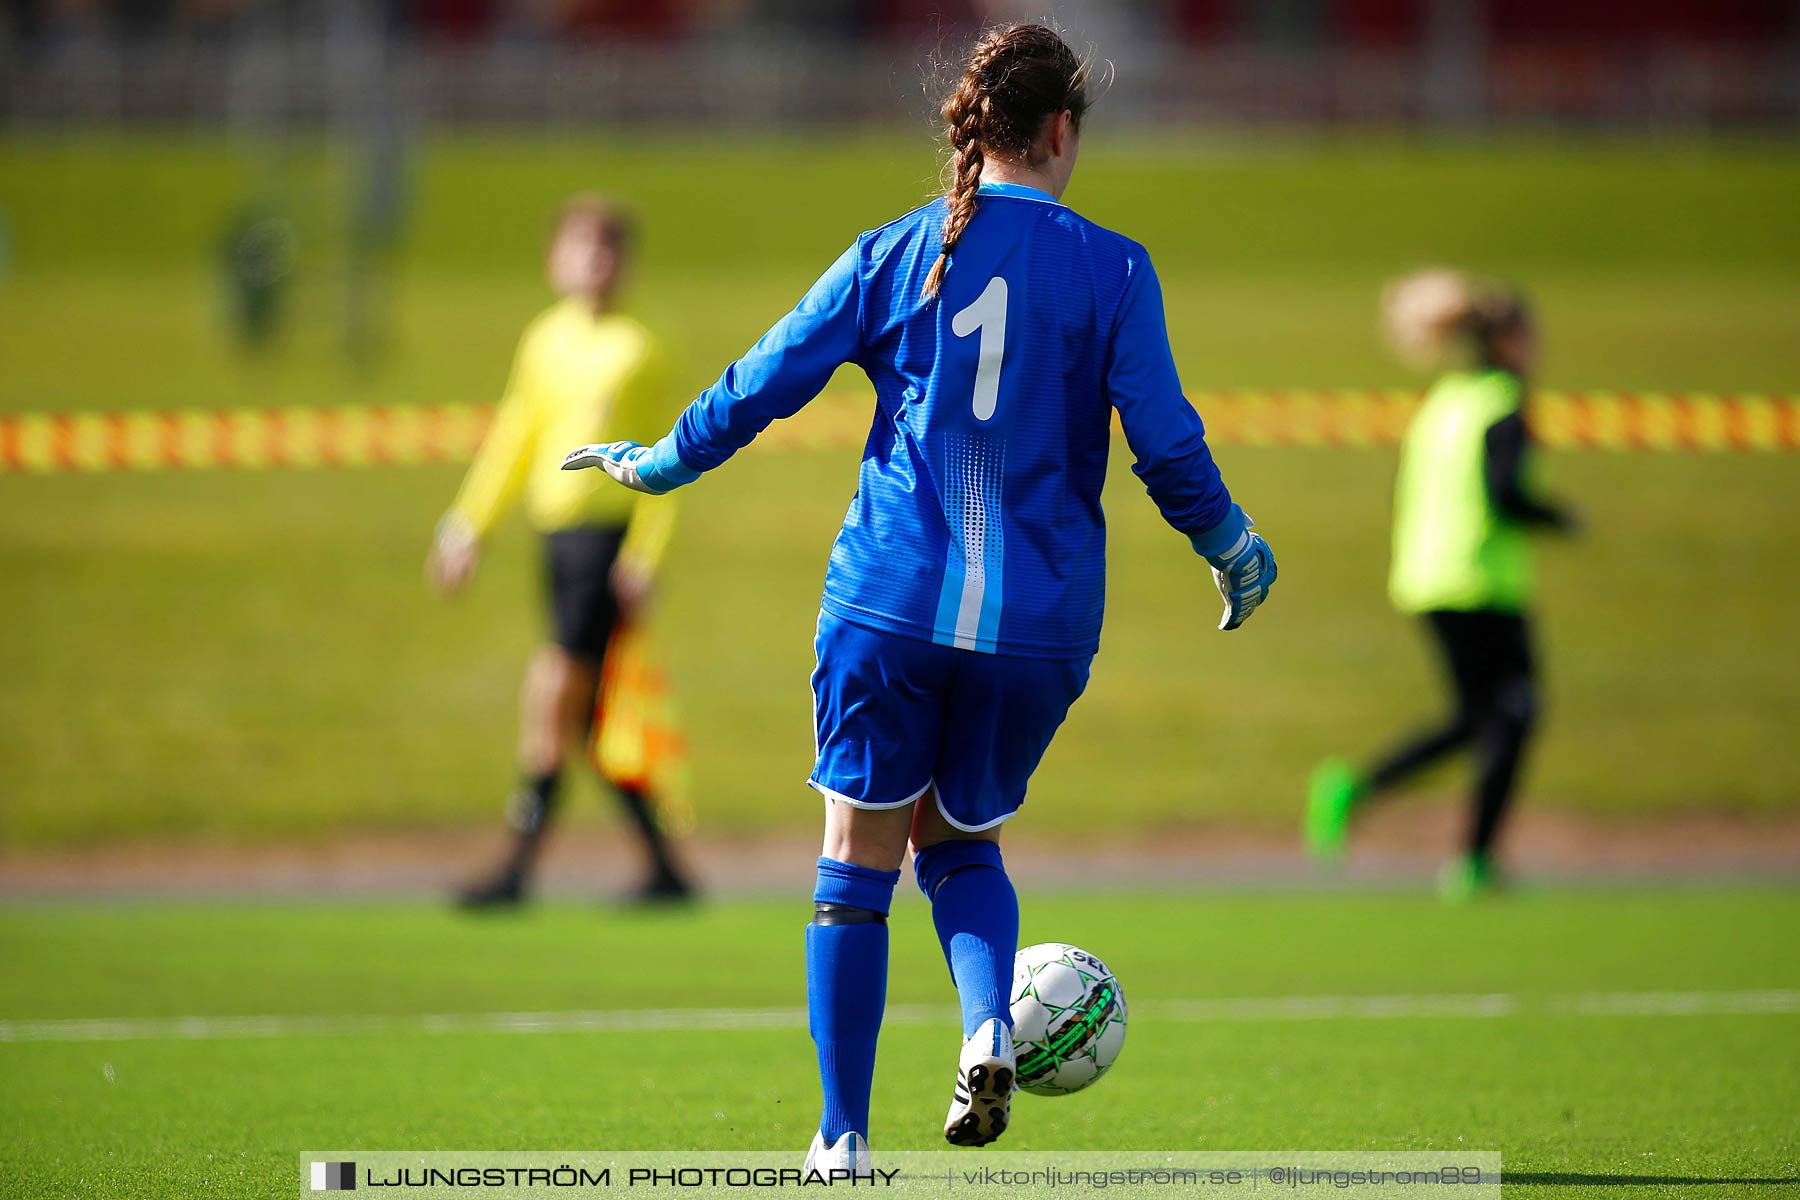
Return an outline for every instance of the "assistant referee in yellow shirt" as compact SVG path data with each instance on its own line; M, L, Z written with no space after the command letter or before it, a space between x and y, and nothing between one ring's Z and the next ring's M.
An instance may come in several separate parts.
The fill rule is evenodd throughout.
M567 448L670 425L679 410L661 349L645 325L616 309L616 298L631 252L632 230L625 212L603 199L584 196L569 200L557 218L546 260L547 279L561 299L530 323L520 342L505 397L448 514L441 520L428 563L428 579L443 595L465 587L477 567L482 540L522 490L530 522L543 537L553 640L531 657L522 694L518 762L523 784L509 807L515 842L498 869L461 892L461 902L473 906L513 905L524 898L541 843L556 810L563 764L587 745L607 646L618 624L636 618L650 597L656 568L672 528L675 501L607 486L597 473L560 471ZM650 797L633 788L615 788L648 853L650 874L635 895L644 900L679 900L692 892L670 854Z

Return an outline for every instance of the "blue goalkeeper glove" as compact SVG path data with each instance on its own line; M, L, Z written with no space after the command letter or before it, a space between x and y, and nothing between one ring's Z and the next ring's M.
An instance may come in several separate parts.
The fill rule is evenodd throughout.
M1266 541L1253 531L1255 523L1234 503L1229 514L1220 524L1190 539L1195 549L1210 565L1225 606L1218 629L1228 631L1236 629L1246 621L1266 598L1277 576L1275 559Z
M672 435L660 439L653 447L627 441L587 445L571 451L562 462L561 470L572 470L597 466L618 482L633 490L654 495L664 494L699 478L699 473L680 460Z

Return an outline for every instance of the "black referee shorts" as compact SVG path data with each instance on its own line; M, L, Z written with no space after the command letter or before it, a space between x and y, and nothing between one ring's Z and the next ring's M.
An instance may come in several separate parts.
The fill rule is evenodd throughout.
M546 589L555 644L572 656L598 664L603 661L610 636L619 618L619 605L611 583L611 573L625 534L624 526L594 526L555 531L545 535Z

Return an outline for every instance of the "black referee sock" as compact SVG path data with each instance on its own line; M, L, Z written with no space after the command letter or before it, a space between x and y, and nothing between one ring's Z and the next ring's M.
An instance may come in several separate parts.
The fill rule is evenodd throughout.
M514 830L516 841L507 869L509 874L522 879L533 865L538 847L555 813L561 777L559 771L526 778L509 803L508 823Z
M616 787L615 791L628 817L644 843L654 874L654 883L666 885L682 885L683 881L672 860L669 847L649 797L641 791L628 787Z

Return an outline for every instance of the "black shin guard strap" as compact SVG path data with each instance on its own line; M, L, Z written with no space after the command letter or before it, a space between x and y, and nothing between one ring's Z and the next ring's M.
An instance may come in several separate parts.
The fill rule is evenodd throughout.
M811 924L819 926L829 926L874 923L886 924L887 914L856 906L824 902L815 902L815 913Z

